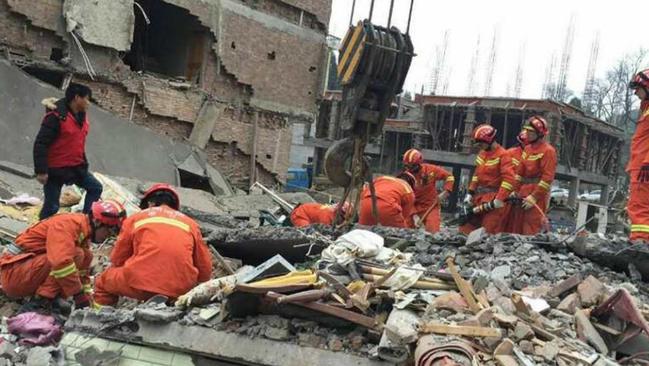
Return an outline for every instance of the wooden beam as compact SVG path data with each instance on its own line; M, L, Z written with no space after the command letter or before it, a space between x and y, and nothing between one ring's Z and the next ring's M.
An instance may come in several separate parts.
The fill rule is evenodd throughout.
M496 328L476 326L467 326L451 325L434 322L429 322L420 326L420 331L424 333L433 333L451 335L457 335L475 337L502 337L502 331L500 328Z
M476 301L473 290L470 284L465 281L460 275L455 265L453 258L451 257L446 259L447 269L452 275L458 289L467 302L471 311L475 314L482 310L482 306Z

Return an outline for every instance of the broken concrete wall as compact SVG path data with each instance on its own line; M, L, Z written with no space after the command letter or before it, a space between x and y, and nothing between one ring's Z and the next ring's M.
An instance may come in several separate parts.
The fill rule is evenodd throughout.
M35 0L8 0L6 1L0 0L0 44L9 46L13 52L22 53L35 58L49 60L51 54L54 48L64 48L65 44L62 38L58 36L53 30L47 31L36 24L40 24L54 27L51 22L51 16L56 8L57 0L47 0L43 1L43 7L34 6ZM24 16L23 11L27 12L29 8L34 9L34 19ZM19 11L13 12L14 11L7 1L13 2Z
M133 0L91 1L82 0L65 0L63 8L63 13L66 20L66 29L69 33L73 31L84 40L89 43L96 45L114 49L120 51L129 51L133 38L134 25L135 17L133 11L134 4Z
M320 23L322 23L325 27L328 25L331 13L331 1L325 0L281 0L282 2L293 6L314 14Z

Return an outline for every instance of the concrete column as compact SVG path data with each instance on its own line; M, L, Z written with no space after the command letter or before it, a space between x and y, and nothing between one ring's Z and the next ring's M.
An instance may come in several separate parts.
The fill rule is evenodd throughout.
M331 141L336 139L338 124L338 110L339 106L337 101L332 101L330 113L329 123L328 130L328 137Z
M579 186L580 182L579 178L575 177L570 181L569 195L568 202L568 206L572 208L576 207L578 195L579 193Z
M466 113L463 136L462 147L463 152L468 153L470 152L472 143L472 133L476 123L476 112L475 107L472 105L466 108Z
M609 193L610 185L602 185L601 188L600 204L606 206L608 203L608 197Z

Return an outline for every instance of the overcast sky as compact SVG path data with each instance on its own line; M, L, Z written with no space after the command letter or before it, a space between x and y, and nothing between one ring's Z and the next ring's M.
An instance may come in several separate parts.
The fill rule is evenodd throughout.
M415 0L410 31L417 55L411 67L406 83L406 90L419 92L423 84L427 91L430 84L431 74L435 61L436 47L441 48L445 32L449 34L446 64L438 90L440 94L446 79L448 95L465 95L468 89L469 72L477 41L480 36L480 52L474 95L483 95L492 40L495 28L498 36L495 70L490 94L494 96L506 96L509 89L512 95L521 46L525 45L521 98L539 98L545 79L546 70L553 53L559 65L570 19L574 17L575 31L568 75L568 88L581 95L584 87L593 40L599 31L600 37L599 54L595 76L601 76L625 53L633 52L642 47L649 48L649 35L647 17L647 0L523 0ZM352 0L334 0L329 33L342 38L347 30L350 18ZM395 8L392 23L404 31L407 22L410 0L395 0ZM375 0L373 22L382 25L386 25L390 0ZM368 16L370 0L356 0L355 22Z

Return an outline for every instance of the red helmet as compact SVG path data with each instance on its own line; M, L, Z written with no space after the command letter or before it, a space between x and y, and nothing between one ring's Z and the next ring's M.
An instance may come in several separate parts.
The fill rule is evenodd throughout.
M401 179L405 181L413 188L414 188L416 183L416 179L414 175L411 173L407 171L403 171L397 175L397 178Z
M168 194L172 196L174 201L171 207L176 210L179 210L180 204L179 196L175 189L171 185L163 183L156 183L151 186L144 194L140 202L140 208L144 209L148 208L148 200L153 196L157 194L164 193Z
M637 73L630 82L629 85L630 88L634 89L638 88L643 87L648 90L649 90L649 69L647 69Z
M415 165L422 164L423 162L423 157L422 153L418 150L414 149L409 149L404 153L403 158L403 164L406 165Z
M528 119L524 128L525 130L529 130L534 131L541 136L545 136L549 132L548 125L547 121L543 118L539 116L533 116Z
M527 134L525 130L522 130L517 136L517 140L520 144L525 145L528 143L527 139Z
M126 212L123 206L117 202L110 200L105 201L98 201L94 202L91 206L92 218L102 224L108 226L120 226L122 222L126 216Z
M483 124L478 126L474 129L473 136L473 140L476 142L481 142L489 144L493 143L495 139L497 131L494 127L488 124Z

